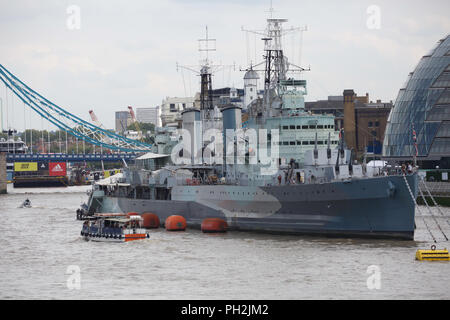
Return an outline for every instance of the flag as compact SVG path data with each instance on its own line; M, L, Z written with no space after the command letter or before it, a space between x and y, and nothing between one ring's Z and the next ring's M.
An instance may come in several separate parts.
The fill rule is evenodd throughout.
M417 139L416 132L413 126L413 132L412 130L413 136L414 145L416 152L415 156L418 156L418 152Z

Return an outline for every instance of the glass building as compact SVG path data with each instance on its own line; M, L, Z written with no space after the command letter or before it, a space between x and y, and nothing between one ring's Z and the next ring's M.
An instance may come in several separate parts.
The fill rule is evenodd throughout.
M405 84L400 90L388 119L383 146L383 157L399 160L410 160L416 153L416 149L413 134L414 129L417 139L417 160L421 161L422 167L426 162L431 166L442 164L446 167L450 164L450 35L440 40L428 54L422 57L414 71L410 73Z

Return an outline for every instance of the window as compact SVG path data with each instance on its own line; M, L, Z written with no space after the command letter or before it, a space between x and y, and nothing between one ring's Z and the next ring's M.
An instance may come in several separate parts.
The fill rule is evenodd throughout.
M309 141L303 141L302 144L305 145L309 145Z
M283 145L289 145L289 142L285 141L284 140Z
M292 141L288 144L293 145L297 144L296 143L295 141Z
M322 129L325 127L323 125L319 125L318 124L317 129Z
M295 130L296 128L296 126L295 125L291 125L290 128L291 130Z
M376 121L375 123L375 127L379 127L379 121Z
M372 127L373 125L373 124L370 120L368 123L368 127Z
M302 128L303 129L308 129L308 126L307 125L303 125Z
M287 126L283 126L283 128L282 126L283 130L288 130L290 128Z

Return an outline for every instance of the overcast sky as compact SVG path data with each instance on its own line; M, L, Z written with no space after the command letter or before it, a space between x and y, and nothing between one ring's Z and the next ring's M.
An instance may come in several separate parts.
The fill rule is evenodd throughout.
M240 29L264 29L269 14L270 0L221 1L211 0L130 0L126 1L102 0L0 0L0 63L32 88L53 102L85 119L89 119L88 110L93 109L105 126L112 128L114 124L114 111L125 110L128 105L136 107L148 107L160 105L165 96L191 96L198 90L198 76L186 70L177 72L176 64L194 67L199 64L198 39L204 38L207 25L210 38L215 38L217 51L209 55L213 63L225 66L213 76L213 87L233 86L242 88L243 69L249 61L262 61L262 44L259 36L248 35ZM289 35L284 38L285 52L291 62L312 68L301 76L309 81L307 101L326 99L328 95L341 95L344 89L353 88L359 96L369 92L371 100L395 100L400 87L421 57L431 49L438 40L450 32L450 0L415 1L411 0L342 0L273 0L274 17L288 19L287 27L308 26L301 43L299 34ZM9 120L19 130L23 130L24 107L16 99L12 106L8 95ZM73 29L73 15L67 11L73 4L80 9L80 29ZM41 129L41 122L32 116L33 127ZM5 102L5 87L0 83L0 96ZM374 4L379 10L379 21L376 12L367 9ZM6 107L4 102L4 120L6 124ZM27 110L24 117L30 122Z

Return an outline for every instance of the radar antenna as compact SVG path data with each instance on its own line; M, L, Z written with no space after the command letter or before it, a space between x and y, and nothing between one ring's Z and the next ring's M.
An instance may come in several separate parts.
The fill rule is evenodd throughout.
M177 64L177 72L179 68L188 70L200 76L201 80L200 95L200 109L205 113L205 117L208 118L211 112L210 111L214 109L212 95L212 75L220 70L225 67L233 67L233 70L235 70L235 65L213 65L209 58L209 52L216 51L216 39L209 38L208 27L206 26L205 38L198 40L199 44L199 52L206 52L206 58L200 61L200 66L184 66ZM199 67L200 71L197 71Z

